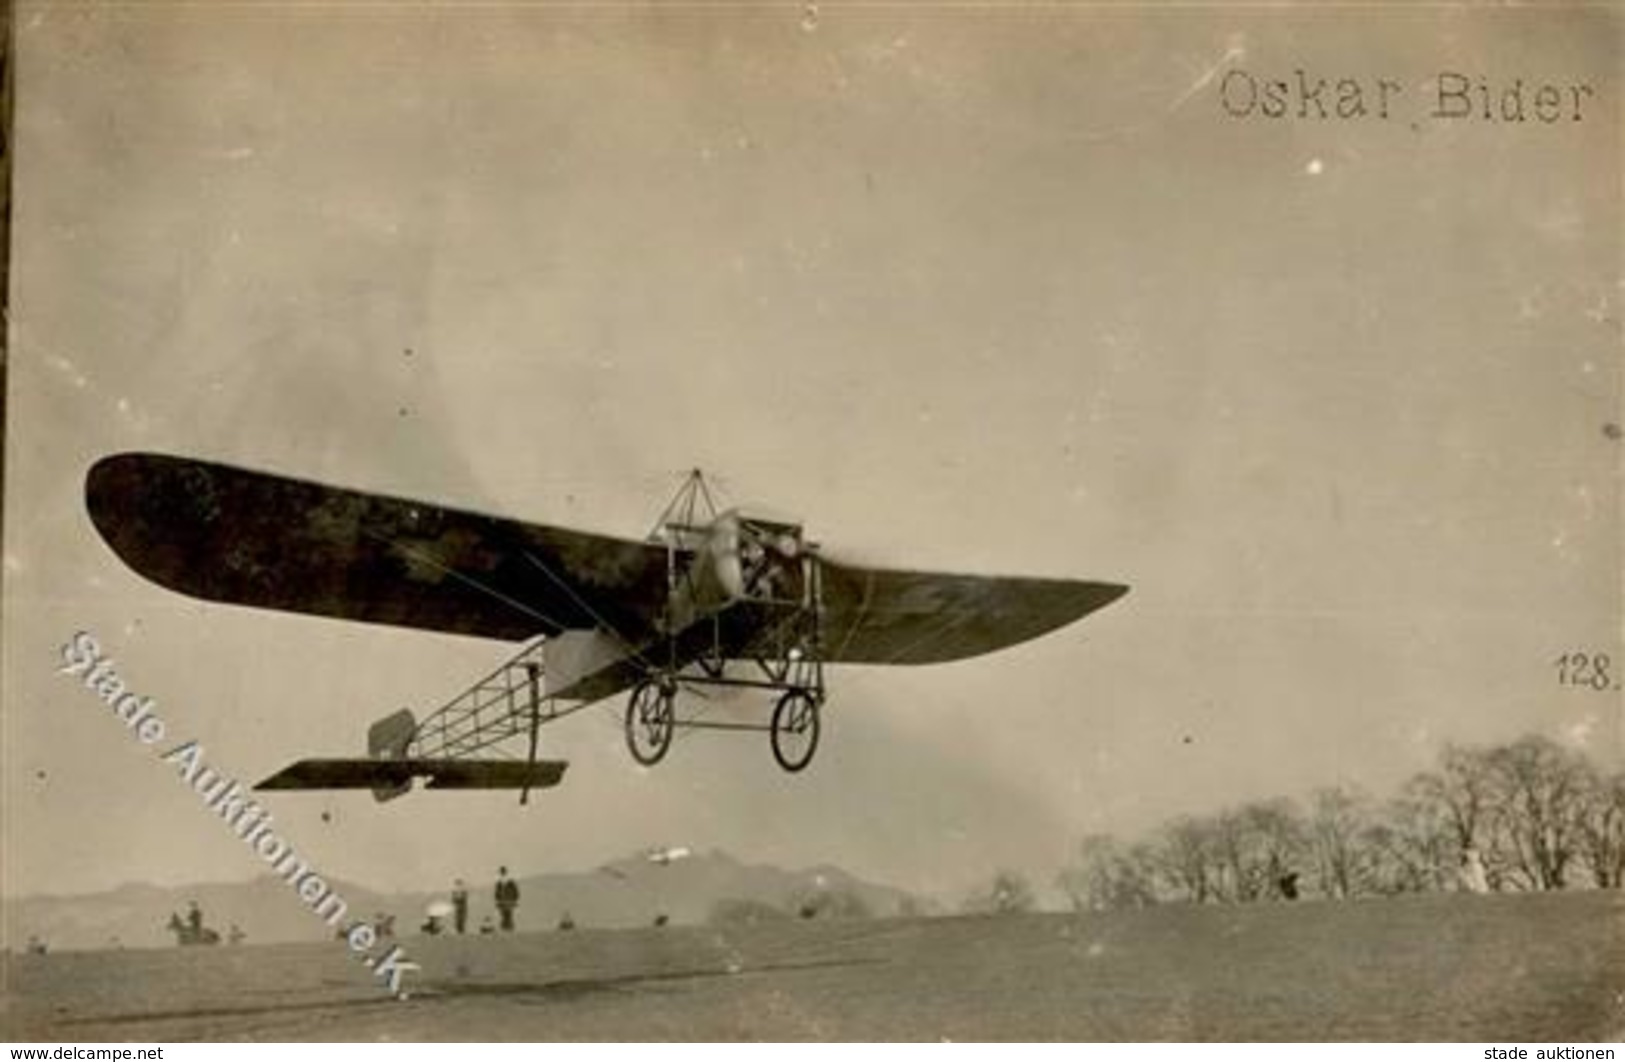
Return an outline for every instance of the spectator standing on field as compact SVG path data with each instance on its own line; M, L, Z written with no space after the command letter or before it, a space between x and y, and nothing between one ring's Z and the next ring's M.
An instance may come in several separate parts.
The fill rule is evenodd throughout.
M463 880L459 877L454 883L451 899L453 906L453 916L455 932L460 936L466 932L468 913L468 891Z
M516 882L508 877L507 867L499 867L499 874L495 887L494 895L501 922L501 931L508 932L515 930L514 913L520 898L520 893Z

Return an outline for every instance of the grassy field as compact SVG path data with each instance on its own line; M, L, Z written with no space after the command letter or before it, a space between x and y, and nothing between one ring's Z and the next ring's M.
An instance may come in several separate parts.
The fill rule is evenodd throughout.
M402 943L424 970L411 976L412 999L387 997L339 943L8 956L0 1040L656 1040L675 1039L1484 1040L1559 1041L1615 1039L1625 1030L1625 898L1616 893L1517 896L1446 896L1358 902L1186 907L1094 914L778 923L726 930L699 927L522 934L509 938L406 938Z

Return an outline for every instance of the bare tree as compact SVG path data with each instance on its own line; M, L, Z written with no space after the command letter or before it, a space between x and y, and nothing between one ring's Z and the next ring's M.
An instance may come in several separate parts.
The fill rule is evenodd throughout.
M1253 902L1276 894L1284 877L1302 862L1305 850L1303 823L1293 803L1283 798L1248 804L1220 815L1214 823L1214 846L1222 883L1221 893L1225 898L1239 902Z
M1110 834L1089 834L1079 842L1074 858L1058 875L1056 882L1067 895L1074 911L1097 910L1112 906L1113 880L1116 864L1121 857L1121 843Z
M1595 884L1600 888L1625 888L1625 771L1604 777L1592 770L1587 779L1587 787L1579 824L1580 844Z
M1452 828L1459 851L1483 846L1485 828L1493 799L1493 784L1489 753L1484 750L1450 744L1442 752L1439 770L1416 775L1406 788L1413 799L1433 803Z
M1419 786L1407 785L1407 793L1388 802L1378 817L1364 832L1363 845L1371 853L1373 888L1384 894L1436 891L1443 890L1454 876L1459 860L1459 834L1444 808L1436 802L1415 794Z
M1255 835L1264 877L1264 896L1280 896L1284 890L1284 883L1289 876L1294 879L1299 875L1296 869L1305 865L1309 849L1303 817L1296 803L1286 798L1278 798L1269 801L1250 804L1242 808L1248 824Z
M1145 906L1157 902L1155 853L1149 845L1126 846L1111 835L1093 833L1080 841L1074 860L1058 876L1057 882L1067 894L1075 910L1098 910L1123 907Z
M1498 891L1507 881L1508 858L1504 819L1498 811L1498 788L1493 750L1449 744L1442 750L1439 769L1418 774L1407 783L1402 799L1391 808L1401 815L1401 841L1413 863L1407 868L1412 882L1424 890L1439 890L1460 885L1465 864L1476 854L1482 858L1487 886Z
M1252 802L1214 816L1183 816L1166 823L1148 844L1130 845L1102 834L1083 839L1073 864L1057 879L1079 908L1115 907L1169 900L1250 902L1296 892L1295 876L1311 869L1321 892L1329 897L1450 890L1560 889L1574 884L1575 867L1584 867L1598 888L1625 888L1625 771L1602 777L1582 754L1538 735L1492 749L1449 745L1441 751L1438 768L1413 775L1398 796L1378 806L1357 790L1336 786L1313 793L1307 816L1289 799Z
M1119 906L1149 906L1162 902L1164 895L1160 886L1161 866L1157 849L1152 843L1143 841L1131 846L1126 853L1121 868L1117 898Z
M1191 902L1202 903L1218 898L1215 832L1212 820L1186 816L1173 821L1163 828L1153 846L1155 865L1176 895L1182 895Z
M1319 888L1324 895L1342 900L1370 889L1374 855L1369 844L1372 815L1368 800L1362 793L1341 787L1319 789L1312 795L1308 824L1309 842L1313 851Z
M1541 890L1563 889L1568 868L1577 853L1587 786L1587 765L1580 755L1540 736L1527 736L1508 746L1492 750L1487 757L1493 787L1492 805L1508 859L1517 881L1528 889Z

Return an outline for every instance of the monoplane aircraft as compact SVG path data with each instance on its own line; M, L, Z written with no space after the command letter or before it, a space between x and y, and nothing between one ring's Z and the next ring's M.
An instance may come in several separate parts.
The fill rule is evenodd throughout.
M170 590L216 602L525 643L495 670L420 720L406 708L371 725L366 758L301 759L259 784L260 789L370 789L380 801L404 794L419 777L436 789L529 789L557 785L567 764L538 758L540 727L623 692L626 745L639 764L653 765L666 756L677 728L766 731L774 758L786 772L805 769L819 744L827 664L916 665L964 659L1038 637L1104 607L1129 589L1116 583L888 570L847 564L827 556L795 523L717 509L701 475L693 472L644 541L516 521L181 457L132 452L103 458L87 473L86 508L106 543L135 571ZM773 703L765 723L705 718L706 689L759 690Z

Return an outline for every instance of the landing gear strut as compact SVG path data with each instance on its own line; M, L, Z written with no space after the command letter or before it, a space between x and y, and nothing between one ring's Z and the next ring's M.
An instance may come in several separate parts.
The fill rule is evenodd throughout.
M810 764L819 743L825 688L822 661L822 568L815 545L802 541L800 526L712 512L710 523L662 520L662 537L667 544L667 607L656 626L657 636L634 654L642 667L642 680L633 689L626 708L625 731L628 747L637 763L650 767L666 757L676 728L768 732L773 759L787 772L800 772ZM698 692L713 688L757 691L775 696L769 720L740 720L729 702L678 712L676 702L679 688ZM721 707L718 716L706 717L708 707Z
M796 688L788 690L779 700L772 715L770 737L774 758L786 772L797 773L809 764L817 748L820 732L821 697L809 690Z
M629 750L636 761L645 766L652 766L664 758L671 745L675 723L674 703L675 688L666 682L652 679L643 681L635 687L628 703L625 718L625 734Z

